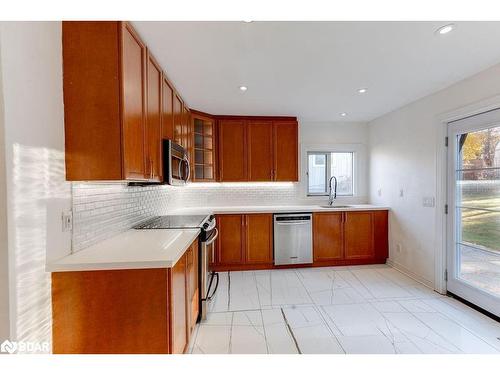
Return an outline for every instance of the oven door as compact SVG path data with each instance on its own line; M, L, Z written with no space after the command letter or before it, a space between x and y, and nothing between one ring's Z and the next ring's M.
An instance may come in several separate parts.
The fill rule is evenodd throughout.
M215 227L208 236L206 241L201 242L201 251L200 266L201 264L200 281L201 317L202 321L206 319L210 301L214 295L217 289L219 281L219 274L211 270L210 266L213 262L215 258L215 241L218 236L218 231Z

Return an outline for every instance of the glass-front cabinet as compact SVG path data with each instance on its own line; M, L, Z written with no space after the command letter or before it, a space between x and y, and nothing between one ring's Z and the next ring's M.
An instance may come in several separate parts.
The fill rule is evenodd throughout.
M215 170L215 122L212 118L200 115L201 114L193 114L192 119L194 127L194 181L216 181Z

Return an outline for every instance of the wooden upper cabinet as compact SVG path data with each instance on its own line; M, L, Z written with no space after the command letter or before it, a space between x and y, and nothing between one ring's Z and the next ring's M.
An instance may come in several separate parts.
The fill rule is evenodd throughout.
M249 121L247 125L248 165L248 181L273 181L273 127L271 121Z
M296 120L284 119L241 117L236 117L225 118L219 119L217 138L218 143L219 181L298 181L298 125Z
M146 47L127 23L123 23L122 32L122 81L123 93L122 97L123 105L122 111L123 121L123 166L125 179L144 179L146 175L145 148L145 107Z
M272 264L273 260L273 214L251 214L245 215L246 237L246 244L245 248L246 252L246 263L257 264Z
M130 23L118 21L109 22L95 21L63 21L62 28L64 116L65 131L66 179L72 181L125 180L158 182L162 180L161 171L161 138L174 138L174 125L182 122L182 100L165 78L161 68L155 61Z
M322 213L313 213L313 258L315 263L327 262L330 261L343 259L343 220L344 216L342 212L326 212Z
M161 126L162 98L162 70L151 55L148 52L147 69L147 106L146 125L147 154L146 163L146 178L156 181L161 181L161 142L162 134Z
M65 135L66 179L71 181L80 180L122 180L120 89L120 69L119 62L121 58L119 49L120 25L115 22L66 22L62 23L63 83Z
M174 142L178 144L182 144L182 102L180 98L179 98L177 94L174 94L173 105L174 121L173 134L173 138Z
M217 241L218 251L218 263L226 265L237 264L242 264L244 261L244 223L245 215L231 215L218 215L216 219L218 224L219 236Z
M374 212L370 211L350 211L345 213L345 259L366 259L375 258L375 253Z
M187 291L186 287L187 283L186 273L187 269L187 254L184 254L177 262L171 270L171 281L172 285L170 291L170 313L171 344L170 346L172 354L183 354L187 343L188 334L187 307Z
M298 181L298 123L295 121L275 121L273 124L273 131L274 135L273 139L274 145L274 181Z
M162 80L162 138L172 140L174 135L174 119L173 104L174 92L165 75Z
M194 154L194 161L192 164L194 168L193 181L216 181L216 173L215 138L215 120L209 116L203 115L195 111L191 111L192 125L193 137L192 135Z
M219 175L221 181L247 181L247 164L246 141L246 125L244 120L220 120L218 130L219 158Z

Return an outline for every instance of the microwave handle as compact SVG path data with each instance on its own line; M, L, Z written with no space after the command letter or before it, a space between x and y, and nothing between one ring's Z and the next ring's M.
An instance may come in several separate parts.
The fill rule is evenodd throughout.
M185 166L185 167L187 170L187 176L185 180L187 182L189 181L191 174L190 166L189 161L186 157L184 160L183 158L183 162Z

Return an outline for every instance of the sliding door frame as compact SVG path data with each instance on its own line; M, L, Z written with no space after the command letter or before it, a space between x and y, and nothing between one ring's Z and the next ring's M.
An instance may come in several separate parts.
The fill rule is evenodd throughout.
M448 219L453 213L449 211L449 215L445 213L445 207L449 204L448 197L448 148L446 139L448 131L448 123L500 108L500 94L472 104L438 115L435 122L436 126L436 190L435 231L434 241L435 253L435 273L434 288L438 293L447 294L447 279L446 281L447 267Z

